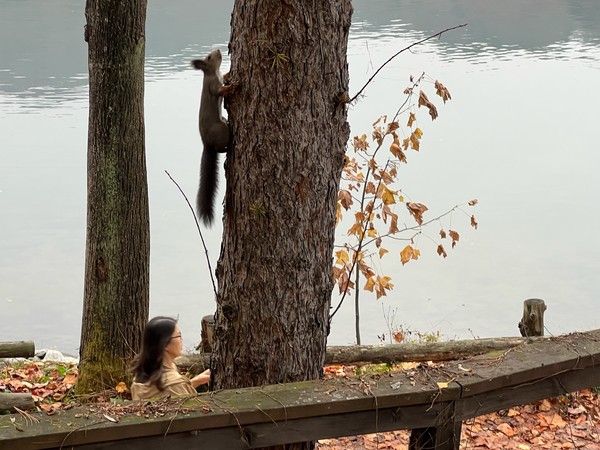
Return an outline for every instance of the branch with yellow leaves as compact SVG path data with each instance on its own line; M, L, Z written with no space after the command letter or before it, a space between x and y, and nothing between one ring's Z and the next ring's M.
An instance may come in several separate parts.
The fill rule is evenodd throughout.
M416 90L426 77L425 73L416 79L410 77L411 85L405 89L406 99L398 109L389 124L385 115L373 123L372 139L378 144L373 151L369 151L369 145L366 134L354 137L353 146L358 158L346 157L343 180L348 183L347 188L341 188L338 197L337 223L341 222L342 208L348 211L353 203L357 203L354 223L347 233L357 238L358 242L354 245L347 243L336 254L333 276L340 288L341 300L330 316L330 320L338 311L350 290L354 288L358 294L359 273L362 272L367 279L364 289L376 292L378 298L393 288L390 277L377 275L365 261L364 248L373 243L378 247L380 259L388 251L380 245L384 237L400 240L397 234L409 231L414 231L413 235L405 240L413 241L422 231L423 227L435 221L439 221L456 210L458 205L433 219L424 222L423 215L429 209L424 204L412 201L406 201L400 191L394 191L389 186L397 180L397 164L401 162L407 163L406 150L411 149L419 152L423 132L416 124L417 119L413 108L422 106L427 109L432 120L438 118L438 112L436 107L422 90ZM398 215L390 206L399 202L404 204L417 225L398 228ZM388 158L384 166L378 165L376 159L389 135L393 138L389 150L395 160ZM400 253L400 259L403 265L420 257L420 251L409 244ZM402 140L398 135L401 128L397 118L403 112L410 112L406 125L410 132ZM451 99L450 92L442 83L436 80L434 86L437 94L445 102ZM446 231L442 228L439 235L443 239L450 235L454 248L460 237L455 230ZM380 234L374 221L381 221L389 227L388 233ZM446 258L447 254L441 243L437 247L438 254ZM356 301L357 342L360 341L358 326L358 297ZM471 215L471 225L477 229L477 221ZM356 280L353 284L352 277L356 269ZM468 203L472 206L478 202L474 200ZM418 99L411 103L411 99L417 95ZM355 189L359 195L351 194ZM356 161L359 157L363 162Z

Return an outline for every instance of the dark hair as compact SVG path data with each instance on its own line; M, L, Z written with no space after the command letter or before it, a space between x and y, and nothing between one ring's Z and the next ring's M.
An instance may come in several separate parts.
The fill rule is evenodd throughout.
M164 351L170 341L178 320L173 318L164 316L157 316L152 319L146 324L143 334L141 351L135 357L132 362L131 371L134 373L134 382L144 383L149 382L156 385L159 390L163 390L162 380Z

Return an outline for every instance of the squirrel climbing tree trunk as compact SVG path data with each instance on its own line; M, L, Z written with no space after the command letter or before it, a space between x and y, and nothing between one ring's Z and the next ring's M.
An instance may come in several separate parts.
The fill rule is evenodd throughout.
M144 71L146 0L87 0L85 38L88 44L89 86L88 173L87 220L84 295L79 373L77 392L83 394L101 391L129 378L128 368L134 352L138 350L143 328L148 318L149 288L149 221L144 132Z
M219 287L212 368L215 388L227 388L315 379L321 374L325 354L332 283L332 262L337 195L349 130L347 122L348 72L346 52L352 9L350 1L308 2L301 0L237 0L234 5L230 45L231 59L230 80L239 85L226 104L233 135L233 146L227 156L226 170L227 184L222 248L217 270ZM309 442L293 448L310 448Z

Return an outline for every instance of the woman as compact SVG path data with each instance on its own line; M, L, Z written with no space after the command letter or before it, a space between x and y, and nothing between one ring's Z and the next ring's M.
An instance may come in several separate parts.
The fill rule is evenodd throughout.
M179 373L174 361L182 352L182 335L176 320L170 317L158 316L149 321L144 330L141 352L133 359L132 370L135 377L130 390L133 400L144 400L183 395L195 395L197 386L208 383L210 376L210 370L205 371L190 380Z

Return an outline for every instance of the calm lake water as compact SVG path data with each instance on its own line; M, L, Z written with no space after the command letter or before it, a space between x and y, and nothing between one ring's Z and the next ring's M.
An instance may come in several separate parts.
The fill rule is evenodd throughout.
M395 288L384 301L362 294L362 343L377 343L390 324L424 332L441 332L444 338L516 335L524 298L538 297L547 300L546 327L553 334L597 328L600 305L599 177L600 7L597 0L536 0L499 2L471 0L356 1L349 50L352 95L386 59L408 44L451 26L468 22L468 27L453 31L401 55L384 69L349 113L353 136L370 132L370 125L379 115L395 113L410 75L425 73L447 85L454 98L444 106L435 98L441 116L433 124L421 110L419 124L424 132L421 151L409 153L409 164L401 168L401 186L407 198L428 205L427 217L433 217L477 197L480 205L443 219L439 225L460 231L461 241L445 260L435 254L438 225L426 230L415 244L423 251L420 260L401 267L396 246L384 261L383 271L393 277ZM82 307L86 199L87 87L87 48L83 40L84 2L72 0L3 0L0 11L0 340L35 340L36 346L77 353ZM187 346L199 341L201 316L212 313L215 306L202 248L186 203L163 171L168 170L192 199L196 193L201 146L196 126L201 75L189 67L189 61L216 47L226 52L232 1L172 0L168 2L149 2L147 28L146 134L151 222L151 314L179 315ZM346 303L334 319L330 344L348 344L354 341L352 302ZM205 234L214 265L219 253L221 230L219 224ZM469 215L474 212L480 224L478 232L469 227Z

